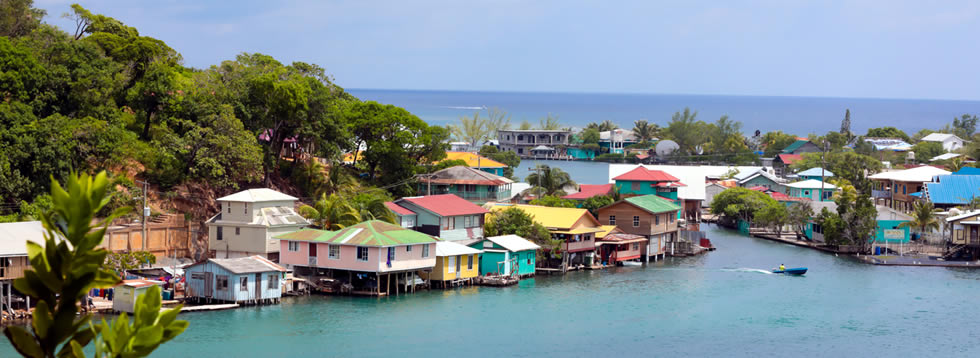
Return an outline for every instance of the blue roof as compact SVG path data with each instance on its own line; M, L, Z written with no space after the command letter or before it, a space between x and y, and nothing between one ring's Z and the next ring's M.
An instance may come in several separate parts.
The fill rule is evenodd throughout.
M980 175L941 175L936 177L938 182L926 183L927 188L930 201L936 204L951 204L955 205L966 204L974 197L980 197Z
M817 167L815 168L811 168L803 171L799 173L796 174L799 176L813 176L817 177L821 176L821 172L822 168ZM834 175L831 171L827 170L823 170L823 176L826 177L833 177Z
M970 167L963 167L963 168L952 174L957 175L980 175L980 168Z

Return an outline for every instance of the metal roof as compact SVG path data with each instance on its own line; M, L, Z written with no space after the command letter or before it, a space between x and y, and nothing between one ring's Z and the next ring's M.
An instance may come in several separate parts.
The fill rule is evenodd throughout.
M299 199L271 189L265 188L258 188L256 189L249 189L217 199L215 200L219 201L248 202L280 201L295 201Z
M790 154L794 151L798 149L807 143L811 141L808 140L798 140L785 148L784 148L782 152L786 154Z
M965 141L954 134L940 133L930 133L930 134L922 138L921 141L934 142L943 142L949 139L954 138L960 141Z
M295 241L312 241L343 245L362 246L374 246L383 247L437 242L438 240L426 234L381 221L377 220L371 220L347 227L338 231L332 231L312 229L304 229L275 236L275 239Z
M516 235L503 235L499 236L487 237L486 239L510 251L515 252L540 249L540 246L528 240Z
M45 231L40 221L30 221L24 222L0 223L0 257L21 256L27 256L27 250L26 245L27 241L32 241L43 246L45 241L44 236Z
M286 272L287 270L263 257L257 255L253 256L238 258L223 259L211 258L206 261L199 262L185 267L185 270L195 266L200 265L206 262L211 262L227 270L232 273L238 274L249 273L270 272L274 271L281 272Z
M814 167L816 168L811 168L798 173L796 174L799 176L815 176L832 177L835 175L831 171L818 167Z
M442 161L451 160L463 160L469 167L478 168L500 168L507 167L507 165L502 163L482 156L475 153L465 152L446 152L446 158Z
M465 246L458 243L450 241L440 241L436 243L436 256L439 257L451 256L466 255L478 254L484 251Z
M649 195L630 197L623 200L639 208L654 214L680 210L681 207L666 199L656 195Z
M974 167L963 167L963 168L952 174L959 175L980 175L980 168Z
M495 186L513 183L513 181L505 177L500 176L477 169L463 166L453 166L455 167L446 168L427 175L423 175L419 177L419 181L423 183L448 184L462 184L491 185Z
M800 189L818 189L822 188L827 189L836 189L836 186L832 185L832 184L813 179L809 179L803 181L786 184L787 187L795 188Z
M404 202L408 202L442 217L464 215L471 215L488 213L488 211L482 207L459 197L453 194L443 194L441 195L435 195L415 197L408 197L396 200L395 203L400 205Z
M975 197L980 197L980 175L941 175L936 177L937 182L931 182L925 183L929 201L937 204L958 205L967 204Z
M389 201L384 203L387 208L392 211L399 216L411 216L417 214L410 210L399 205Z
M930 166L922 166L903 170L881 172L868 177L871 179L884 180L890 180L908 182L931 182L935 176L952 174L948 171Z
M521 209L533 217L535 221L550 229L571 229L575 223L584 216L587 216L593 227L598 228L599 223L586 209L549 207L533 205L492 203L488 203L484 206L487 207L493 212L499 212L514 207Z
M585 184L581 184L579 193L570 194L562 197L565 199L577 199L582 200L590 198L596 196L606 195L610 194L613 188L614 184L603 184L597 185Z
M622 180L627 181L650 181L661 182L659 181L673 182L680 181L679 179L663 171L650 169L640 166L628 172L613 178L614 181L618 181Z

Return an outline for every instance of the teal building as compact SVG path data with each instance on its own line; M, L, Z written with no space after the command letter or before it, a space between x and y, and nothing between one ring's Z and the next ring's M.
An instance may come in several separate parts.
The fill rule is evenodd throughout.
M620 194L627 195L656 195L673 200L678 200L677 188L685 185L681 183L679 179L663 171L648 169L642 166L640 166L632 170L613 179Z
M535 272L537 251L541 247L517 235L492 236L468 245L471 247L485 251L480 257L480 275L484 276L490 273L507 276L514 275L521 277L533 276Z

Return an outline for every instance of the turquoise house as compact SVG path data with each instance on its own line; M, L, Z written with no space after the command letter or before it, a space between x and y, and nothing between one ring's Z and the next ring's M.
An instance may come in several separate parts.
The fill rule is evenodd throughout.
M480 275L495 274L507 276L514 275L521 277L534 276L536 264L536 252L541 247L517 235L492 236L470 244L470 247L483 250L483 254L480 257Z
M819 167L815 167L803 171L799 173L797 173L797 177L801 180L810 180L825 181L825 178L830 178L834 177L834 173L828 170Z
M776 176L764 170L761 169L753 174L739 180L738 181L738 186L744 188L763 187L777 192L784 193L786 192L786 187L784 186L785 180L777 178Z
M832 201L833 194L837 189L837 187L831 184L822 182L818 180L810 179L792 183L785 185L788 189L788 195L792 197L808 199L815 201Z
M581 148L570 147L566 149L566 154L571 157L577 159L588 159L590 160L595 158L595 152L590 150L585 150Z
M619 176L612 178L620 194L633 196L646 195L656 195L673 200L678 200L677 188L686 185L681 183L679 179L663 171L648 169L642 166L640 166L632 170Z

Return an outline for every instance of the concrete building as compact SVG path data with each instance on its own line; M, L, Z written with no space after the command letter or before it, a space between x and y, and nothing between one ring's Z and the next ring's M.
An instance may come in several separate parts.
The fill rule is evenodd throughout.
M217 199L221 211L206 222L209 228L209 240L211 257L224 258L234 258L260 255L278 263L279 257L279 243L273 236L294 231L310 225L310 222L295 212L294 208L297 198L269 189L250 189Z
M558 147L568 147L569 141L570 131L562 130L498 130L497 138L499 143L499 149L502 151L511 151L516 153L523 158L557 158L565 156L565 153L558 153Z
M920 139L921 141L930 142L936 142L941 143L943 147L947 152L956 150L962 148L967 141L953 134L941 133L932 133Z

